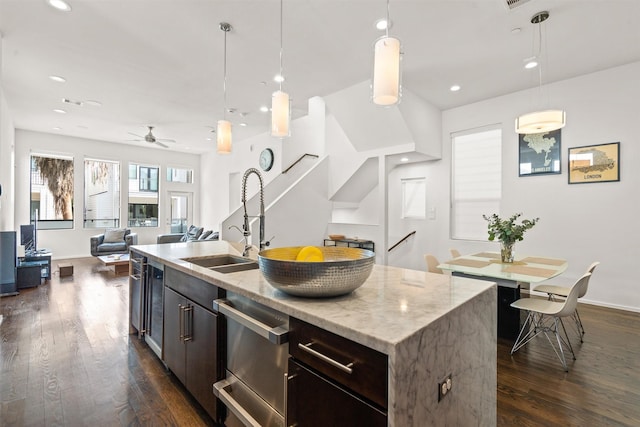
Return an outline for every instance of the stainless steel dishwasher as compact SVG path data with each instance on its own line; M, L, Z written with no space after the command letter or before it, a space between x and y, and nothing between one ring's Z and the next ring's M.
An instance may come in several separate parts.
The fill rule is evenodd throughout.
M214 393L228 409L225 423L226 427L247 426L284 426L284 420L286 396L286 376L288 352L288 316L240 295L227 292L227 298L215 300L213 304L214 310L224 317L226 325L226 378L214 384Z

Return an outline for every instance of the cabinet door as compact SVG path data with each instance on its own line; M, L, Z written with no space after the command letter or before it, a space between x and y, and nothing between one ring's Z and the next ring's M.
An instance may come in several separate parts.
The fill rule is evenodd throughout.
M186 350L185 342L183 338L185 325L185 315L186 299L174 291L169 288L165 287L164 312L164 361L169 368L183 384L186 384L185 358Z
M217 315L189 301L191 321L187 322L189 326L188 334L186 361L187 378L186 387L213 419L217 420L217 400L213 393L213 385L221 376L219 371L217 337Z
M388 425L386 414L350 393L345 389L297 363L294 359L289 359L289 365L287 395L287 426L322 427L330 426L335 427L350 427L354 426L381 427Z
M163 321L163 292L164 288L163 277L163 270L149 264L147 270L147 295L146 306L147 316L145 340L160 357L162 357Z
M131 255L130 267L131 273L129 277L129 306L130 312L129 316L130 322L130 327L129 332L134 333L133 327L138 335L138 338L142 338L144 334L144 312L143 297L145 290L144 263L144 258L139 254L132 252Z

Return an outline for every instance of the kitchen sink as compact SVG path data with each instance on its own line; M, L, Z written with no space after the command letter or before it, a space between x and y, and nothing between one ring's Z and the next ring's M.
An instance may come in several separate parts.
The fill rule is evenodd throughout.
M235 264L225 265L214 267L209 267L210 270L216 271L222 273L230 273L249 270L260 268L256 261L250 260L250 262L239 264Z
M256 261L249 258L227 254L219 254L221 255L216 255L197 257L183 258L181 260L222 273L230 273L260 268L259 267Z

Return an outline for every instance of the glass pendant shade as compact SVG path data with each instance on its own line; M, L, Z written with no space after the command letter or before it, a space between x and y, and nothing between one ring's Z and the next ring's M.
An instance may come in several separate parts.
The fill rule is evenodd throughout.
M401 84L400 80L401 72L400 68L401 52L401 44L399 39L387 36L383 36L374 43L374 68L373 73L372 96L373 102L378 105L386 106L395 104L399 102L401 95Z
M519 116L515 122L515 126L517 134L533 134L550 132L564 127L566 122L566 113L562 110L547 110L543 111L538 111Z
M222 154L227 154L231 153L232 147L232 129L231 122L224 120L219 120L217 123L217 128L216 132L217 136L217 153Z
M272 94L272 105L271 128L271 135L275 137L288 137L290 134L290 120L291 114L289 94L279 90Z

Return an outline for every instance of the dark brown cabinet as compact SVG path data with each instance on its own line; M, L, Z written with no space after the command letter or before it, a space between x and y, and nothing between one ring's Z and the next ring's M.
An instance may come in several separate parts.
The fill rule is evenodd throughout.
M386 355L357 343L292 317L290 323L289 365L287 395L287 425L312 426L351 426L356 425L387 426L387 389L388 359Z
M218 402L213 393L213 384L221 378L221 356L218 344L219 328L217 315L189 297L206 300L208 294L217 298L219 291L217 287L172 269L165 268L164 320L164 361L167 366L214 420L219 420Z

